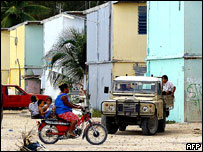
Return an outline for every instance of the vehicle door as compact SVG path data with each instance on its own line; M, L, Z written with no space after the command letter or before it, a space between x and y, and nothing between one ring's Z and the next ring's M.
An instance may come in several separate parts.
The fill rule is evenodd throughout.
M27 103L23 101L25 100L23 100L26 96L26 94L20 89L16 86L8 86L7 89L8 98L7 103L7 107L15 108L20 107L27 107Z

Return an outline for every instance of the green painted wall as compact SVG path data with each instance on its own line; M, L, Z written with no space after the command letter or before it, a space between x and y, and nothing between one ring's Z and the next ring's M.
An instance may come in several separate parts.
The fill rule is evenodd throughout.
M25 66L37 67L41 67L43 63L42 61L43 53L43 25L29 24L27 24L25 30Z
M183 72L184 66L184 59L172 59L166 60L152 60L148 62L148 75L149 77L152 73L155 77L156 76L160 77L164 75L168 75L169 79L176 87L175 98L174 109L170 111L170 114L168 118L166 119L169 120L179 122L184 122L184 70Z

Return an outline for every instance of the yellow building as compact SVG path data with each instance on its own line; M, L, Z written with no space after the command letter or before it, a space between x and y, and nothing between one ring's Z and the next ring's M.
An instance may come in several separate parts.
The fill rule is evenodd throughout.
M10 66L9 80L9 84L16 85L18 85L23 89L29 93L40 93L41 83L40 79L39 78L42 72L42 68L43 46L43 25L38 21L28 21L17 25L10 28L9 27L10 34L9 38L10 37L9 41L10 45L10 58L9 62Z
M22 75L24 75L24 60L25 56L24 52L25 42L25 25L22 25L20 24L11 28L10 29L10 76L9 80L10 84L17 85L21 86L24 90L25 86L25 83L23 79L22 80Z
M1 28L1 80L2 84L9 84L9 80L10 66L10 33L8 28Z
M145 70L146 64L144 60L146 57L147 53L147 49L146 20L146 3L132 2L119 2L119 1L114 3L112 7L113 15L113 55L112 60L116 62L113 63L113 79L117 76L124 76L143 75L145 71L141 72L144 67ZM143 26L143 29L139 29L142 28Z

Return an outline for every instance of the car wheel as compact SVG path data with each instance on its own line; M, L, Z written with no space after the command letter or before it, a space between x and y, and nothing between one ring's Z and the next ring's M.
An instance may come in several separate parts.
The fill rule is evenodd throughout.
M102 119L101 122L106 128L108 132L108 134L115 134L118 130L119 127L117 127L119 126L114 123L115 121L114 117L109 117L102 115Z
M152 135L156 134L158 127L158 120L156 116L152 118L147 118L142 120L142 126L141 124L143 134L146 135Z
M165 132L166 122L166 112L164 112L163 115L163 119L161 120L159 120L158 128L158 132Z

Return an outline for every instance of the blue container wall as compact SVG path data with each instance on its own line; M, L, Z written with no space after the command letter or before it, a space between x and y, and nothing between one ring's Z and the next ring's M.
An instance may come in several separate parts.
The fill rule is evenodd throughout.
M173 120L177 122L184 122L184 57L183 59L184 53L184 2L180 1L150 1L147 3L148 9L148 34L147 39L148 43L147 54L147 76L150 76L152 74L155 76L159 76L168 75L169 80L173 82L177 89L175 95L175 102L174 109L170 113L168 120Z
M197 56L201 55L202 57L202 1L185 1L185 38L185 53L187 53L187 55L192 55Z
M181 57L184 55L184 8L183 6L184 2L174 1L149 1L147 5L148 9L148 59L151 58L155 59Z
M42 61L43 55L44 57L43 48L43 25L39 25L29 24L27 26L26 24L25 41L25 65L31 67L42 67L43 62Z
M168 118L166 119L169 120L179 122L184 122L184 70L184 59L172 59L168 60L156 60L148 61L148 73L149 75L154 74L152 75L160 77L164 75L168 75L169 79L176 87L175 98L174 109L170 111L170 114Z

